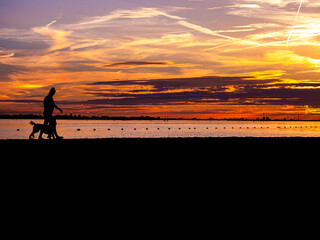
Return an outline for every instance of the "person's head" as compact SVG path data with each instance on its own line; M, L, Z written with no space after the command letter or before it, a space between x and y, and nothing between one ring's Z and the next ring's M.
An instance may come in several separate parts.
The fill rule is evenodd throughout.
M56 91L54 87L53 86L50 90L48 95L53 96L54 95Z

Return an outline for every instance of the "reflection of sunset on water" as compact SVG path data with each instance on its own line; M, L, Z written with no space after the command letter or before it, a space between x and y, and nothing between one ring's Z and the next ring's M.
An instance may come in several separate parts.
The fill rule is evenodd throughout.
M58 123L59 133L63 135L64 139L74 139L125 138L203 138L254 137L258 138L299 137L304 137L319 138L320 134L320 123L317 121L228 121L220 120L216 121L212 120L130 120L126 121L122 120L63 120L59 119ZM30 120L18 119L20 120L4 119L0 119L0 139L27 139L31 133ZM35 119L34 122L40 123L43 121ZM36 133L35 135L36 139L40 133Z

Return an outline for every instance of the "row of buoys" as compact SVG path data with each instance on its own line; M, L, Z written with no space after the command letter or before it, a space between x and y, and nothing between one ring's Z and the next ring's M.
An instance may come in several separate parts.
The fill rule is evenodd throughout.
M278 129L285 128L299 128L299 126L277 126ZM248 127L239 127L239 129L256 129L260 127L250 127L246 126ZM300 126L300 128L317 128L317 126ZM194 130L198 129L195 127L191 127L187 128L190 130L194 129ZM259 128L264 129L269 129L269 127L262 127L262 126ZM217 127L215 127L211 129L220 129ZM123 131L126 129L122 128L121 127L121 131ZM77 131L81 131L80 127L79 129L78 127ZM138 128L133 128L134 131L138 130L136 129ZM209 127L206 127L206 130L209 130ZM223 129L228 129L227 127L223 127ZM180 130L183 128L179 127L178 130ZM111 131L111 129L109 128L106 130ZM231 127L231 129L235 129L235 127ZM149 128L145 128L145 130L149 130ZM168 128L166 129L170 130L173 128ZM94 131L96 131L95 127L93 130ZM157 128L157 130L160 130L160 128ZM20 129L17 129L17 131L20 131ZM163 128L162 130L164 130Z
M286 126L277 126L277 128L299 128L299 126L293 126L295 127L292 126L288 126L290 127ZM300 128L309 128L307 127L312 128L317 128L317 126L300 126Z
M277 126L278 129L285 128L293 128L293 126ZM300 128L317 128L317 126L300 126ZM239 129L246 128L246 129L250 129L250 127L239 127ZM299 128L299 126L294 126L294 128ZM81 131L80 127L79 129L78 127L77 131ZM16 128L16 131L20 131L19 127L17 130ZM255 129L258 127L252 127L251 128ZM106 130L110 131L111 129L109 128ZM206 127L207 131L209 128L210 127ZM124 129L125 128L121 128L122 132ZM189 127L188 129L191 130L192 128ZM264 127L267 129L269 129L269 127ZM94 131L96 131L95 127L93 130ZM261 126L261 129L265 128ZM196 130L195 126L193 129L195 130ZM218 127L215 127L215 129L218 129ZM223 129L226 129L226 127L223 127ZM231 129L234 129L234 127L231 127ZM135 127L133 130L137 130ZM149 130L149 128L146 128L146 130ZM157 130L160 130L160 128L157 128ZM168 128L168 130L171 130L171 128ZM177 128L180 130L181 130L181 128Z
M299 126L277 126L278 129L285 128L299 128ZM300 126L300 128L317 128L317 126ZM239 129L246 128L246 129L250 129L250 127L239 127ZM190 130L192 129L196 130L195 126L194 128L189 127L188 129ZM81 131L80 127L79 129L78 127L77 131ZM258 127L251 127L251 128L255 129ZM20 131L19 127L17 130L16 128L16 131ZM206 127L206 130L210 129L208 128L210 127ZM108 128L107 130L109 131L112 129ZM121 128L122 131L124 131L124 128ZM225 127L223 127L223 129L228 129ZM264 127L267 129L269 129L269 127ZM95 127L93 130L94 131L96 131ZM265 128L261 126L261 129ZM218 127L215 127L215 129L218 129ZM231 127L231 129L234 129L234 127ZM135 130L137 130L137 128L132 129ZM149 128L146 128L146 130L149 130ZM160 128L157 128L157 130L160 130ZM171 130L171 128L168 128L168 130ZM181 130L180 126L178 129Z

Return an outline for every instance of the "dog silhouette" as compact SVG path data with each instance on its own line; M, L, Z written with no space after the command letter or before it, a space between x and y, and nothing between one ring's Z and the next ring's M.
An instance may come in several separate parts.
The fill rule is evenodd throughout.
M43 131L43 133L48 134L48 138L51 139L51 138L56 139L56 136L55 138L54 134L56 127L56 121L53 117L49 123L48 125L34 123L33 121L30 121L30 124L33 125L33 129L31 135L30 133L29 139L31 139L35 137L34 134L40 132L38 131Z

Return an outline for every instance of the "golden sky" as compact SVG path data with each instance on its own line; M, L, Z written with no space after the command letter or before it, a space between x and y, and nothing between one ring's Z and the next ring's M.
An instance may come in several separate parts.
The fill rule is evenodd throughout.
M45 0L0 0L0 114L42 113L42 101L52 86L56 88L55 102L68 114L123 116L159 116L213 118L227 118L238 117L251 118L260 117L264 114L273 117L296 117L298 113L306 119L320 119L320 17L320 1L316 0L297 1L293 0L124 0L111 1L107 0Z

